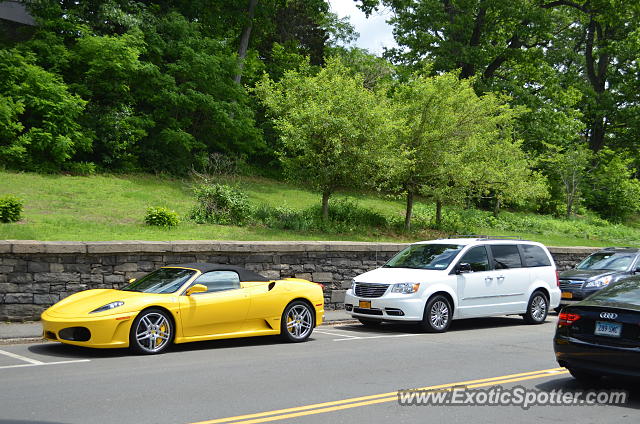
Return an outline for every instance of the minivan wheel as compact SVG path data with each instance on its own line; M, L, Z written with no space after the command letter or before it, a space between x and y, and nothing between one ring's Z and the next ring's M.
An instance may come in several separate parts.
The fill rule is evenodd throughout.
M447 331L450 325L452 317L452 309L449 300L445 297L441 295L436 295L429 299L426 305L421 325L424 330L428 332L441 333Z
M531 324L539 324L544 323L548 314L548 300L545 294L540 291L535 291L531 296L528 303L526 312L523 316L526 323Z

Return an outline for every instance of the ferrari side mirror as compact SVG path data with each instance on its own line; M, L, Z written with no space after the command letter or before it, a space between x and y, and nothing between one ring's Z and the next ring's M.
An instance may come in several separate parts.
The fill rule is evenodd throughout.
M207 291L208 287L204 285L200 284L196 284L188 288L185 294L189 296L195 293L202 293Z

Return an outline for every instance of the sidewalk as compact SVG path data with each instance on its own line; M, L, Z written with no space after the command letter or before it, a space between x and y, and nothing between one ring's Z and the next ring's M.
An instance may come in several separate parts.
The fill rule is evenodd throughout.
M0 340L17 339L40 339L42 336L42 328L40 322L26 322L22 323L0 323ZM348 322L353 321L353 318L343 310L330 310L325 312L325 319L324 324L330 325L342 322Z

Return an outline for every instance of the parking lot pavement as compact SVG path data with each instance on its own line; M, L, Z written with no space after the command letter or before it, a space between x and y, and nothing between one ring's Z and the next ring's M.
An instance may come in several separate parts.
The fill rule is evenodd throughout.
M11 390L0 390L0 424L18 421L52 423L190 423L327 422L419 423L430 422L538 422L543 421L636 423L640 417L637 393L625 405L575 406L536 406L525 409L519 406L418 405L402 406L398 403L397 390L429 387L441 390L463 385L470 389L511 388L516 386L543 391L581 389L555 362L551 343L555 318L551 316L545 325L525 326L519 316L455 321L448 333L426 335L413 326L387 324L373 330L354 324L323 326L316 329L308 343L283 343L276 337L238 339L177 345L165 354L152 356L133 356L126 350L93 350L53 343L12 344L0 346L0 382Z

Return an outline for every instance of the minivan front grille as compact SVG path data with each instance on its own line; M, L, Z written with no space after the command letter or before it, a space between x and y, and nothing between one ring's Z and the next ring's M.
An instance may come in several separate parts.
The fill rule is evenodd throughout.
M581 288L584 281L580 280L565 280L561 279L560 282L560 289L579 289Z
M356 296L367 298L377 298L383 296L389 286L388 284L359 283L356 282L355 287L355 292Z

